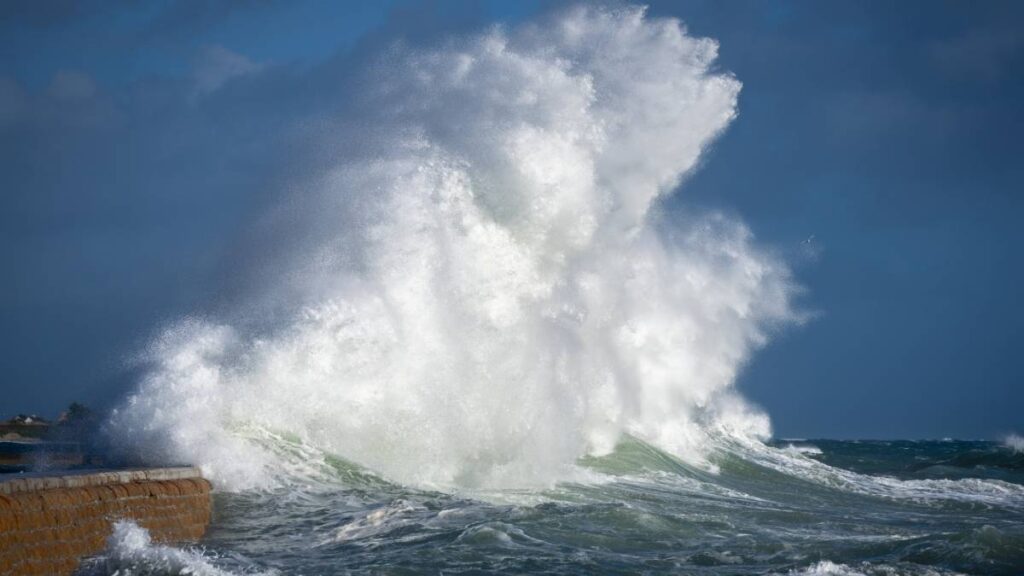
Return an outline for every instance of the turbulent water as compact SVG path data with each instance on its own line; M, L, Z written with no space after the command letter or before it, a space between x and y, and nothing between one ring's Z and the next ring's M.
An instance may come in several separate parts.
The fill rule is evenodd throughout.
M677 20L648 18L642 9L582 7L513 30L495 29L421 49L398 44L366 67L353 108L323 114L325 168L296 178L279 210L267 216L251 288L229 312L170 325L142 356L147 374L108 422L109 438L125 458L198 464L218 488L216 518L202 552L155 546L137 526L119 523L107 554L88 568L99 573L202 573L279 571L285 574L522 572L906 573L953 570L1012 573L1021 566L1019 454L1003 445L864 444L769 445L770 419L746 403L733 386L747 360L775 332L803 321L788 266L733 217L675 209L664 218L660 201L675 192L736 115L740 81L716 67L716 42L690 36Z
M695 467L635 439L627 439L610 455L583 460L587 482L563 483L546 490L507 490L458 494L413 489L388 482L352 464L285 439L266 436L262 440L287 458L316 463L320 472L301 483L272 490L217 494L215 520L202 548L185 551L148 544L138 528L120 526L105 557L95 561L82 573L159 574L474 574L489 573L626 574L649 573L718 574L836 574L843 575L1020 574L1024 567L1024 455L995 442L930 441L926 442L835 441L740 443L725 440L709 458L718 465L717 474Z

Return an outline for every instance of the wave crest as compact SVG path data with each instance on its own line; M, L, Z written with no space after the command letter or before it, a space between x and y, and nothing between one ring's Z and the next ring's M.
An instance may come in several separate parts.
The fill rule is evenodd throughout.
M771 431L767 417L750 407L732 389L739 370L775 325L800 319L790 306L792 287L787 267L756 245L748 228L722 215L682 216L668 228L651 215L652 207L697 165L701 153L735 116L739 81L714 69L716 42L691 37L677 20L647 18L642 9L577 8L541 24L466 38L426 52L395 47L370 76L362 126L338 137L362 141L362 156L347 156L290 200L292 241L286 257L252 296L298 308L272 327L189 319L169 329L149 350L153 369L113 418L111 427L124 447L156 458L192 462L223 487L242 488L274 482L280 459L238 431L248 427L281 431L405 484L439 487L516 487L546 485L568 475L580 456L610 452L626 432L693 462L702 462L709 429L764 437Z

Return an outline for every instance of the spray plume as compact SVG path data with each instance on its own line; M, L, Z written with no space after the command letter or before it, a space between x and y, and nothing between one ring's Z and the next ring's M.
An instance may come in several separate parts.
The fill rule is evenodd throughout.
M790 305L791 285L787 268L757 247L745 226L720 215L686 218L666 233L650 214L660 198L673 191L735 115L739 81L714 69L716 42L689 37L678 20L648 18L642 9L576 8L534 26L491 31L425 51L395 47L371 69L360 114L365 122L333 138L358 141L360 153L341 155L330 169L312 179L288 205L300 215L292 231L303 239L253 293L296 305L289 319L256 329L239 322L187 319L169 328L147 352L153 368L110 421L122 445L157 459L194 462L224 488L238 489L275 483L291 464L253 438L253 429L300 439L304 445L341 456L404 484L445 488L542 486L571 476L578 457L609 452L623 433L635 435L692 462L700 462L712 434L768 435L768 418L747 406L733 390L738 371L774 325L797 319Z

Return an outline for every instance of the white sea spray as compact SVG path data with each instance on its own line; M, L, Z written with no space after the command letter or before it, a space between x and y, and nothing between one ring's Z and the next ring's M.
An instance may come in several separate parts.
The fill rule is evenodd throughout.
M733 389L739 370L776 327L800 320L790 305L793 287L787 267L758 245L744 224L719 214L687 214L662 225L651 211L697 167L703 152L735 117L740 82L715 68L716 42L689 36L679 20L648 18L643 9L581 7L542 23L455 40L433 50L391 49L368 77L360 126L333 137L361 141L361 155L339 157L331 170L303 178L288 205L290 239L285 258L253 288L253 300L283 301L296 310L279 322L255 328L236 318L187 319L169 328L148 350L152 368L109 425L121 446L155 460L195 463L222 488L237 489L272 484L296 467L238 430L269 430L360 464L398 482L416 486L486 488L544 486L569 476L581 455L608 453L626 432L694 463L703 463L710 433L765 438L770 432L768 417L747 404Z

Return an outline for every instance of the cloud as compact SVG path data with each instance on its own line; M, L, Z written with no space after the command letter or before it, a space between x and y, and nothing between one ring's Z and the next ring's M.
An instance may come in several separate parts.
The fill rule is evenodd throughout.
M243 55L233 52L221 46L207 46L200 51L194 66L194 81L192 93L194 97L201 97L217 91L226 83L237 78L258 73L264 66L251 60Z
M67 101L84 100L94 97L97 91L96 83L91 76L83 72L71 70L59 70L54 75L47 89L47 96L59 101Z

